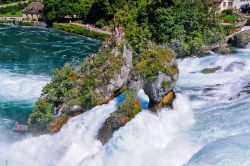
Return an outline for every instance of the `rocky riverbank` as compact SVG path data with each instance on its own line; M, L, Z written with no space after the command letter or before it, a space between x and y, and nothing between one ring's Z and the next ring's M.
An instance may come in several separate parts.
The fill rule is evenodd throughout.
M85 112L98 105L107 103L119 94L124 93L125 99L114 113L110 114L110 117L105 121L98 134L99 139L104 145L112 136L113 132L117 130L131 120L141 110L139 101L137 98L138 91L142 88L149 97L151 110L155 110L166 105L170 105L174 97L173 89L178 77L178 69L175 60L176 56L174 52L170 49L157 46L151 49L145 51L138 55L134 52L125 39L122 37L118 39L112 39L109 43L105 43L101 49L99 55L93 55L85 60L77 69L67 65L59 70L56 70L51 83L44 87L42 95L36 103L32 113L29 119L29 123L30 129L33 134L40 134L57 132L70 118ZM57 114L52 115L53 111Z
M225 41L221 41L220 43L216 43L211 45L205 45L203 46L198 54L199 55L207 55L211 53L211 51L216 53L223 54L228 54L232 53L233 48L231 47L242 48L246 48L249 46L250 40L250 29L246 29L248 30L243 30L236 33L226 38Z
M246 48L247 46L250 42L250 29L246 30L245 30L238 33L231 37L228 41L229 44L234 47L242 48Z

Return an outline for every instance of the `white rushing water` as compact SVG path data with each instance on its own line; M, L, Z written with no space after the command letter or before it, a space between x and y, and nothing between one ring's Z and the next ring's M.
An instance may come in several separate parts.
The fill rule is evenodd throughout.
M38 137L29 137L25 139L8 146L0 146L0 160L7 160L14 165L36 166L45 165L51 166L58 165L62 166L77 165L118 165L114 161L119 160L119 165L126 165L130 164L137 165L151 165L153 164L162 165L162 163L168 163L172 165L183 165L197 149L190 144L187 137L180 133L192 125L194 121L191 110L189 106L188 101L184 96L178 94L174 105L175 109L170 111L164 109L158 114L154 114L146 110L137 115L136 118L123 128L114 134L114 137L104 147L96 138L96 134L102 123L108 116L112 112L117 108L117 104L122 100L119 98L105 105L97 107L86 113L72 119L64 126L60 132L54 135L46 135ZM171 161L167 156L174 156L177 152L179 155L179 159L173 158ZM172 146L179 143L180 147ZM181 149L185 147L186 150ZM179 123L181 121L184 123Z
M40 96L42 88L50 81L50 78L44 76L32 75L28 75L18 74L6 71L1 71L0 69L0 97L2 102L2 100L21 101L26 100L30 101L31 100L35 100Z
M10 165L27 166L128 166L180 166L184 165L191 166L250 166L250 99L248 90L250 83L250 52L247 50L238 50L239 52L231 56L220 56L215 54L201 58L187 58L179 61L180 77L176 88L177 96L175 100L173 109L163 109L157 113L153 113L147 110L148 99L141 91L139 97L142 102L143 110L131 121L115 133L110 141L104 147L96 138L97 132L110 113L114 111L122 100L123 95L108 104L96 107L88 112L71 119L62 129L61 131L53 135L45 135L37 137L29 136L20 140L7 144L0 145L0 166L6 159ZM42 86L46 83L46 79L37 79L32 77L26 78L12 77L6 76L6 80L1 83L4 88L0 90L0 95L10 98L18 98L23 94L28 99L33 99L36 95L29 96L30 92L40 92ZM219 70L214 73L208 74L203 74L199 72L205 68L219 67ZM24 88L28 90L18 95L13 95L19 90ZM20 86L24 81L30 86Z
M250 106L249 89L250 77L249 73L250 69L250 50L242 49L235 54L229 57L216 55L200 58L189 58L179 61L180 71L180 76L178 84L179 91L189 96L190 102L194 111L194 115L196 122L190 129L189 132L194 142L201 144L201 150L194 155L187 164L189 166L246 166L250 165L250 149L249 145L250 119ZM218 65L222 68L215 73L207 74L205 75L199 72L206 67L217 67ZM225 70L234 63L234 64L245 64L239 68L235 65L232 70Z

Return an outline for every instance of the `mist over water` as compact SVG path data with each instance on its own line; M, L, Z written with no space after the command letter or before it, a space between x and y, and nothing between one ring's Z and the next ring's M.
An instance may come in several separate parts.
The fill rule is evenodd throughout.
M200 58L186 58L178 61L180 72L179 79L175 90L177 95L173 105L173 109L164 108L157 113L153 113L147 110L148 98L141 90L139 96L143 110L131 121L115 133L110 141L104 147L96 138L97 132L110 113L114 111L123 100L124 96L120 96L109 103L95 108L83 114L73 118L57 133L53 135L45 135L37 137L17 135L11 132L11 128L15 120L25 123L35 101L40 95L42 87L50 81L53 69L67 62L77 64L83 58L98 49L100 45L99 41L92 40L55 31L30 28L10 27L0 27L0 109L0 165L3 165L6 159L10 165L27 166L125 166L207 166L250 166L250 99L249 95L250 79L250 51L246 49L240 49L231 56L223 56L215 54ZM215 73L205 74L200 73L204 68L212 68L221 67Z

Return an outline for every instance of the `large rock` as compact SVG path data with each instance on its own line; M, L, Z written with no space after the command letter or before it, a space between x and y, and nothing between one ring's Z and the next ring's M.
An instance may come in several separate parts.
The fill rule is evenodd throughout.
M212 68L203 68L205 69L201 70L201 73L205 74L209 74L214 73L217 71L223 69L219 66Z
M227 72L231 72L235 70L235 69L239 70L243 70L245 66L246 65L242 62L232 62L232 63L225 67L224 71Z
M242 31L229 39L228 42L229 43L233 46L235 47L244 48L248 45L249 42L250 44L250 30L244 30L246 31Z
M89 58L85 59L81 66L75 69L67 65L60 70L56 70L54 77L51 82L43 89L43 93L41 97L36 103L32 113L30 116L29 121L31 132L40 134L58 132L65 123L71 118L87 111L94 107L108 102L120 93L125 90L125 99L114 113L110 114L98 132L98 138L104 145L112 137L113 133L132 119L140 112L140 104L137 95L140 89L144 89L150 100L150 106L157 109L166 105L170 105L174 98L174 92L172 91L176 83L178 76L178 70L176 62L176 55L171 49L162 47L157 47L147 50L139 55L132 55L132 50L127 46L126 42L119 38L119 43L112 43L103 47L99 55L94 55ZM58 115L53 116L51 111L60 108Z
M44 131L42 133L58 131L67 120L62 120L66 116L70 118L85 112L96 106L109 102L122 87L126 86L133 65L132 62L132 51L128 49L126 43L120 41L122 44L113 48L109 46L102 49L99 55L94 55L84 61L81 67L74 69L67 65L60 70L57 71L51 83L50 83L43 89L43 93L39 100L44 101L44 105L40 106L38 101L29 119L29 124L32 133L36 134L40 131ZM60 107L58 115L53 117L52 114L52 110L57 107ZM46 112L44 111L44 107L46 107Z
M139 100L135 97L136 95L134 90L127 90L125 93L125 99L118 108L117 110L110 114L109 118L106 120L100 129L98 133L98 139L104 144L109 141L115 131L116 131L121 127L122 127L133 118L134 118L135 115L141 111L140 104Z
M170 90L172 91L170 91L162 98L160 102L156 103L155 103L151 101L149 104L149 108L153 111L155 112L161 108L165 106L167 106L172 107L172 103L175 98L175 94L174 91Z
M171 50L163 47L159 47L154 49L146 51L138 56L140 57L134 67L127 86L130 89L125 92L125 100L118 108L114 113L110 114L110 116L104 123L100 129L98 133L98 138L104 145L112 137L113 133L123 126L133 118L140 110L140 105L136 97L140 89L144 89L144 91L148 96L150 100L150 109L153 110L158 109L167 105L171 105L172 102L175 96L173 91L172 91L175 85L178 78L178 71L177 66L175 60L175 53Z
M132 51L126 48L128 47L124 44L123 47L123 52L122 57L124 58L124 62L126 62L121 66L120 67L120 71L116 73L113 76L110 80L110 81L105 84L104 84L101 86L96 88L96 92L103 94L104 98L105 101L109 101L112 98L113 94L127 84L128 79L133 65L132 64ZM115 54L119 55L119 51L116 50L112 52Z
M219 54L223 54L223 55L232 53L232 51L228 45L228 44L223 42L221 43L217 43L209 45L205 45L203 46L198 54L200 56L208 55L212 53L210 52L214 52Z
M129 83L129 87L135 89L138 93L138 90L143 89L144 91L148 96L150 100L150 102L155 103L159 103L165 95L173 89L175 85L178 78L178 70L175 58L176 54L171 50L166 48L158 47L157 48L144 52L140 57L134 68L132 77Z
M145 84L143 88L146 95L148 95L150 102L155 103L160 103L161 101L167 93L171 91L174 87L176 83L178 76L178 74L177 74L172 77L162 72L158 72L157 77L157 79L153 81L150 81Z

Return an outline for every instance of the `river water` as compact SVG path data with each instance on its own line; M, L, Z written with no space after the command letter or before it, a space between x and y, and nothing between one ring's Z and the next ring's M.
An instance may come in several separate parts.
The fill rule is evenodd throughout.
M16 138L10 130L15 122L25 123L35 101L40 95L42 87L50 81L54 69L62 66L66 63L77 64L85 57L98 50L101 43L95 40L71 35L57 31L24 27L6 26L0 26L0 134L0 142Z
M97 41L50 30L14 27L0 27L0 76L1 80L0 85L0 165L7 161L9 165L20 166L123 166L136 166L250 166L250 99L249 95L250 81L250 50L245 49L239 50L231 56L223 56L215 54L200 58L186 58L178 61L180 72L180 76L176 88L177 96L174 102L174 108L170 110L164 108L156 114L147 111L148 98L141 91L139 95L144 110L125 126L116 132L111 140L104 146L96 139L97 131L110 113L114 111L122 100L124 96L120 96L107 104L96 107L90 111L71 119L59 132L53 135L45 135L37 137L16 135L10 131L11 127L16 120L25 122L35 100L39 97L42 87L50 81L52 72L54 68L62 66L65 62L76 63L82 58L97 50L101 44ZM199 71L205 68L217 67L220 66L219 70L210 74L203 74Z

